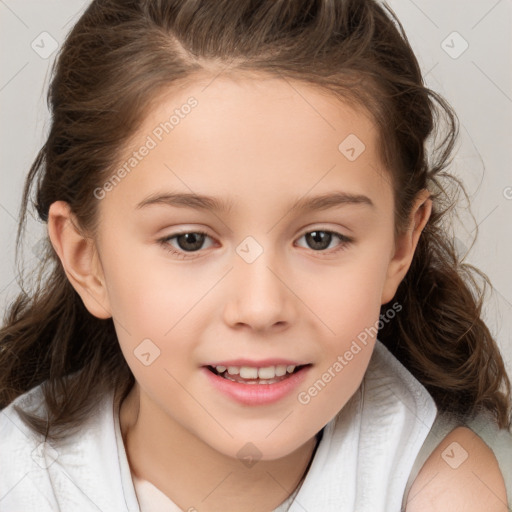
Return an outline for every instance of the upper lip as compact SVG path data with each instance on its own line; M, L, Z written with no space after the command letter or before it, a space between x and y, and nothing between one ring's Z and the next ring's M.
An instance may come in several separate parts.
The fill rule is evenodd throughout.
M302 363L295 361L287 359L282 358L278 358L266 359L257 361L253 360L240 358L240 359L221 361L210 363L204 366L210 366L214 367L218 366L233 367L240 367L244 366L249 367L255 367L259 368L282 365L287 366L293 365L294 366L302 366L310 363Z

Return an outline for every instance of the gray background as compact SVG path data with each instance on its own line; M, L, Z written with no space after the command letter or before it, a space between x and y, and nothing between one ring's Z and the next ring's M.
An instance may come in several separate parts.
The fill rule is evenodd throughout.
M478 239L465 259L487 273L494 286L494 291L486 300L484 315L502 350L508 370L512 375L512 273L510 269L512 257L512 173L510 165L512 154L510 135L512 126L512 48L510 35L512 24L512 0L393 0L388 2L402 22L423 69L429 86L444 95L456 110L461 123L461 134L458 152L451 170L463 180L470 197L474 220L468 214L466 205L462 202L455 228L459 250L464 253L470 247L478 224ZM51 50L52 38L59 44L90 1L74 0L0 0L0 106L2 115L0 126L0 243L0 313L17 293L14 241L23 181L43 141L49 125L46 97L50 68L56 53L48 57L43 53ZM32 220L29 225L24 262L29 267L38 266L37 245L46 227Z

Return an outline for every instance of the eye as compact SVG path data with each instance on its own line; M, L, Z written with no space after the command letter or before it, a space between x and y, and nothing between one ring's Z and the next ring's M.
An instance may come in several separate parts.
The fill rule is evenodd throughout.
M331 253L335 253L346 248L353 240L353 239L335 231L316 229L318 230L309 231L303 234L300 238L305 238L307 244L316 252L326 252L325 249L329 248L332 241L336 238L340 241L337 247L332 251L328 251Z
M187 259L187 252L192 254L198 252L202 247L206 238L211 238L206 232L200 231L195 232L187 232L172 234L158 240L165 250L181 259ZM325 252L336 237L340 242L336 248L328 253L336 253L346 248L347 245L354 241L353 239L335 231L317 229L305 233L299 238L304 238L315 252ZM175 241L178 247L172 246L171 241Z
M170 235L157 241L164 247L164 249L178 257L183 259L187 257L185 253L193 253L198 251L203 245L205 238L210 238L207 233L201 231L197 232L186 232ZM169 243L175 239L179 250L177 250Z

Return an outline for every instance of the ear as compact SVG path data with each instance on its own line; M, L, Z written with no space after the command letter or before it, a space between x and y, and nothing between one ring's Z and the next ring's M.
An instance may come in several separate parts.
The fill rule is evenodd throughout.
M81 232L79 225L68 204L63 201L56 201L50 206L48 220L48 231L51 242L61 262L68 279L81 298L88 311L97 318L106 319L112 316L104 279L103 271L94 240Z
M427 189L423 189L418 195L413 205L407 230L396 238L392 258L389 263L385 282L383 288L381 300L381 304L385 304L392 300L399 285L407 273L410 267L421 233L431 215L432 207L432 201L430 198L430 193Z

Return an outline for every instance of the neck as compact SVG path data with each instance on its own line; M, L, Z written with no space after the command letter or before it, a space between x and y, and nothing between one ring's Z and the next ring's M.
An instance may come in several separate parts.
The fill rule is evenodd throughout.
M119 418L124 444L132 474L153 484L183 510L200 510L206 512L218 512L228 510L247 510L253 512L267 512L274 509L289 497L300 484L309 467L317 445L317 438L313 438L292 453L280 459L260 462L247 467L238 460L218 452L160 411L157 416L154 410L146 409L136 383L120 406Z

